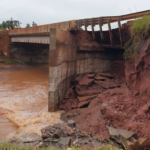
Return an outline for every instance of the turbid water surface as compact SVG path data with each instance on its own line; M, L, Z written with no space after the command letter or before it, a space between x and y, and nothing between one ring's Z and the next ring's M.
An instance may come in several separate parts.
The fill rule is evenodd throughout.
M47 103L48 105L48 91L49 85L48 70L48 66L43 66L41 67L37 67L24 70L10 72L8 71L4 73L0 73L0 138L4 136L10 136L31 132L35 132L40 134L40 130L45 127L52 124L61 122L60 118L61 112L59 112L51 113L47 112L48 108ZM11 71L13 70L11 67Z

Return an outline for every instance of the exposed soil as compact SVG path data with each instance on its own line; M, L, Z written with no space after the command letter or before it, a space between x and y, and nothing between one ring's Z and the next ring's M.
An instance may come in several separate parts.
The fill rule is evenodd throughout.
M67 112L62 115L62 119L66 121L71 118L75 120L75 121L81 129L91 133L92 134L98 134L104 137L104 138L108 138L108 135L106 127L110 126L127 130L132 131L142 137L146 138L150 140L150 131L149 127L150 119L150 100L149 102L150 92L149 88L150 86L150 73L149 69L150 65L150 37L148 39L142 42L139 50L139 54L134 62L130 61L125 62L125 77L111 74L105 73L96 73L81 75L77 76L73 81L70 87L66 93L65 98L62 102L59 107L61 109L65 109ZM124 73L120 74L120 70L118 70L118 74L120 75ZM73 115L77 113L79 115Z

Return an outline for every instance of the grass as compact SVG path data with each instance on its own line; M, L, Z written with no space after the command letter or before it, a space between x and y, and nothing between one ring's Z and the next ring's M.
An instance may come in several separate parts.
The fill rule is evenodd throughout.
M40 148L25 146L19 147L12 145L7 142L3 141L5 142L1 142L0 145L0 150L58 150L54 148L53 147L51 148ZM122 150L117 148L116 148L111 145L105 145L107 146L103 146L99 148L95 149L92 150ZM68 150L66 149L71 150L87 150L87 148L82 148L73 147L69 148L70 149L66 148L60 149L63 150Z
M130 33L132 38L126 43L124 49L125 47L124 58L125 60L130 59L135 60L136 57L138 53L138 48L142 40L143 39L147 37L149 34L150 26L149 22L150 24L150 16L148 15L146 16L145 16L140 19L135 20L131 26L130 29Z
M13 64L16 65L21 63L16 60L8 58L5 59L5 64Z

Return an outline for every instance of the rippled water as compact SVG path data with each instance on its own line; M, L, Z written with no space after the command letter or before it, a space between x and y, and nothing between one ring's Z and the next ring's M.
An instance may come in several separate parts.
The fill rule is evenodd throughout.
M51 113L47 112L48 106L47 107L48 99L48 90L49 86L48 77L48 66L42 66L44 67L40 67L19 71L18 71L7 73L0 74L0 78L9 79L0 83L0 138L5 135L6 136L10 133L12 133L8 136L13 136L13 135L31 132L35 132L39 134L42 128L52 124L61 122L60 118L61 112L59 112Z

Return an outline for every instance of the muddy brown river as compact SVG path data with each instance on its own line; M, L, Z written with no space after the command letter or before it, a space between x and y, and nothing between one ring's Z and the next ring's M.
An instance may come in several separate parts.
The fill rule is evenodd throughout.
M0 85L0 138L1 138L5 136L11 137L15 135L23 134L24 133L35 132L39 134L40 134L40 130L45 127L52 124L61 122L60 118L61 112L59 112L51 113L47 112L48 106L47 107L48 99L48 90L49 86L48 77L48 66L44 66L40 67L32 68L29 69L18 71L9 72L5 73L0 73L0 80L1 78Z

